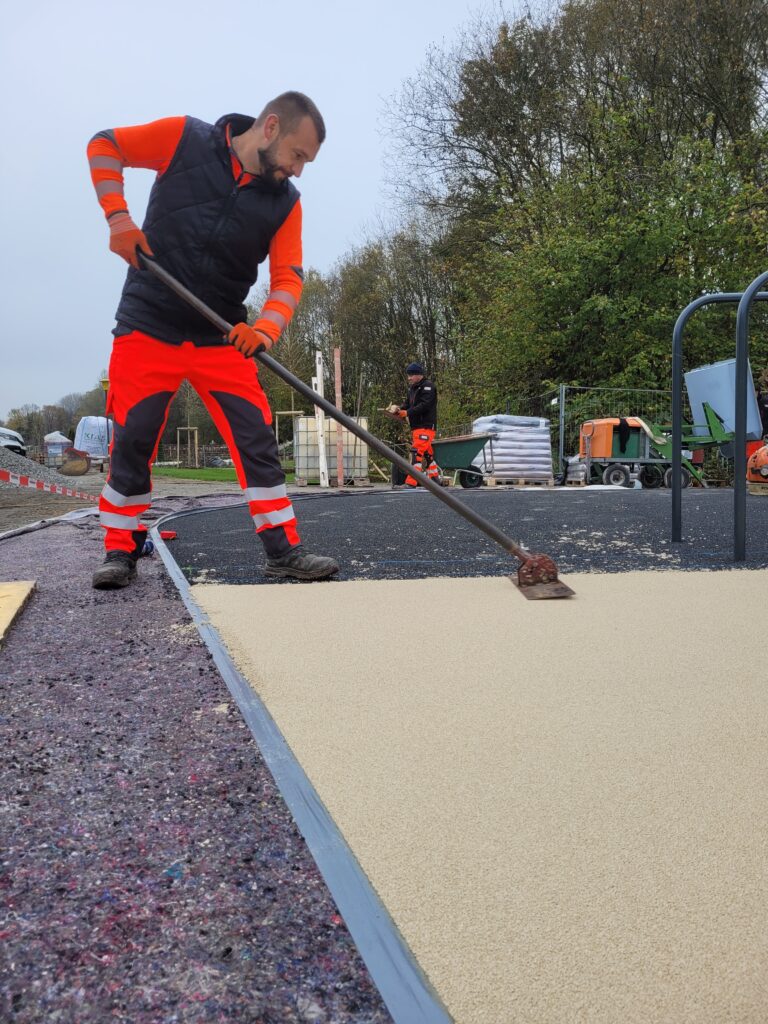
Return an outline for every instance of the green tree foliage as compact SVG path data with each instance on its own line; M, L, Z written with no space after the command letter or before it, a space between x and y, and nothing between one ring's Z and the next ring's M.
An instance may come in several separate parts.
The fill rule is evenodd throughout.
M310 271L306 278L301 304L274 353L282 363L307 382L315 373L315 350L322 351L325 368L325 396L334 401L334 348L341 348L343 409L347 414L373 416L377 429L397 435L389 422L377 417L377 410L393 401L402 401L406 390L405 365L418 358L438 377L455 362L456 325L450 295L453 285L437 250L427 218L420 223L382 236L350 252L326 277ZM288 388L265 371L261 377L274 408L292 408Z
M23 437L27 446L41 448L46 434L59 431L72 438L74 434L70 432L72 427L71 418L67 410L58 405L46 405L41 408L34 404L27 404L23 406L10 410L5 422L5 426L20 433Z
M672 328L681 309L702 292L743 289L768 263L768 0L565 0L544 16L481 17L453 46L430 49L421 70L405 84L388 109L395 191L402 203L402 223L350 250L327 275L308 272L301 304L274 355L306 382L315 372L314 352L321 349L326 365L325 394L333 399L333 349L341 346L344 411L368 416L376 428L395 437L396 427L376 416L376 409L404 396L404 366L418 358L439 384L441 423L460 425L472 416L504 408L507 399L532 397L558 383L654 388L669 387ZM731 356L734 349L734 311L720 307L696 315L687 327L685 356L688 367ZM185 390L171 409L165 440L174 441L177 425L199 425L202 441L213 438L214 427L198 399ZM768 303L755 306L750 337L753 368L768 366ZM281 381L264 371L260 376L274 410L308 408ZM250 308L255 317L266 295L263 287Z
M450 225L443 238L458 323L455 393L470 414L500 407L506 395L531 396L556 382L668 388L672 329L679 311L701 291L740 290L768 264L766 86L768 79L768 4L763 0L650 2L646 0L577 0L537 23L529 16L483 28L464 40L461 54L432 52L420 76L407 84L390 114L402 142L401 161L421 180L422 200L447 212ZM695 366L733 353L733 313L718 311L692 321L686 340L686 359ZM752 365L766 364L765 315L758 306L753 317Z

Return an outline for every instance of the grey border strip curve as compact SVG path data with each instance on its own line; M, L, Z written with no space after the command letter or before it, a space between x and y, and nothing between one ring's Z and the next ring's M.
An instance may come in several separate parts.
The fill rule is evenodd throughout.
M332 895L375 984L396 1024L453 1024L453 1019L444 1007L391 918L264 704L235 666L209 619L193 598L189 584L160 536L161 525L189 515L213 511L202 509L169 514L153 524L149 532L164 564L229 690L237 704L314 859Z

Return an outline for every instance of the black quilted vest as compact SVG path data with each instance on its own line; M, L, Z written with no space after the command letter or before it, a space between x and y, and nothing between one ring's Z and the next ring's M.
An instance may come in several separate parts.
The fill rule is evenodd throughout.
M154 183L142 228L158 262L232 325L246 318L244 302L257 277L259 264L267 257L271 240L299 198L299 191L288 181L272 187L257 178L240 188L235 184L225 130L230 123L232 138L249 128L255 119L231 113L212 125L187 116L180 141L168 169ZM163 341L178 344L187 339L199 345L226 344L220 332L151 273L129 268L116 316L116 334L125 333L126 329L139 329Z

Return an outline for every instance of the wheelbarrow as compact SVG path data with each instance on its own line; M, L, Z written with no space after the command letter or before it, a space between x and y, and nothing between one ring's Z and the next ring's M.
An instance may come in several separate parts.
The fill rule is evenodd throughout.
M465 488L476 488L481 486L483 481L483 472L472 465L474 459L492 438L490 433L465 435L435 439L432 443L434 459L443 474L453 473L453 485L459 484ZM393 484L402 484L406 478L406 474L393 464L392 475ZM396 445L407 458L411 448L404 444Z
M489 432L436 439L433 442L434 460L443 472L453 472L453 484L459 483L463 488L476 488L481 486L483 481L483 472L472 465L474 460L492 438Z

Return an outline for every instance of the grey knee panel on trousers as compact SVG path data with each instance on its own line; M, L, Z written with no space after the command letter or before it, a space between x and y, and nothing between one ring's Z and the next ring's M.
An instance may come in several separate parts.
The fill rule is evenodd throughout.
M156 446L170 403L174 396L174 392L159 392L143 399L129 409L124 424L114 423L113 446L110 464L109 483L114 490L123 495L142 494L150 490L150 472L149 463Z
M232 432L236 446L242 462L247 486L252 487L269 487L278 485L284 482L284 473L280 465L276 439L272 427L266 423L262 411L258 406L244 398L227 392L212 391L211 395L219 404Z

